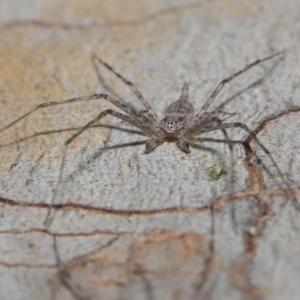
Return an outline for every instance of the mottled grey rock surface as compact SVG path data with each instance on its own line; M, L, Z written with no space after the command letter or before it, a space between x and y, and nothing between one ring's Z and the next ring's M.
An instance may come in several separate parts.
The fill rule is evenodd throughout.
M290 187L285 186L268 156L252 141L252 145L263 164L250 157L246 160L242 146L234 149L234 192L230 184L230 155L227 146L210 144L220 155L194 149L190 155L180 152L175 145L166 143L147 156L143 154L144 146L122 148L101 152L100 147L144 139L139 136L105 128L90 129L69 146L61 183L52 212L53 221L47 229L44 223L58 181L64 143L75 131L55 132L61 129L78 128L84 125L102 110L112 106L102 101L72 104L41 109L0 134L0 199L1 207L0 230L0 300L56 299L264 299L300 299L299 214L291 203L293 196L299 198L300 177L299 140L300 87L299 83L300 47L300 1L236 1L232 0L200 1L87 1L34 0L18 1L0 0L0 129L40 103L71 98L106 90L97 78L91 60L93 53L110 63L117 70L136 84L161 117L167 105L178 98L184 81L190 83L190 99L198 110L220 80L243 68L246 64L286 48L286 54L256 67L230 83L221 93L209 109L213 110L221 105L223 111L237 113L226 121L240 121L257 130L257 136L271 152L287 180ZM112 90L134 105L141 107L133 94L104 68L100 68L101 74ZM247 138L247 133L232 128L228 133L231 139ZM125 124L108 117L103 123L129 128ZM24 139L45 130L53 133ZM236 225L232 220L233 203L235 203ZM216 209L213 222L209 204ZM222 134L214 133L211 137L222 138ZM19 139L18 143L2 146Z

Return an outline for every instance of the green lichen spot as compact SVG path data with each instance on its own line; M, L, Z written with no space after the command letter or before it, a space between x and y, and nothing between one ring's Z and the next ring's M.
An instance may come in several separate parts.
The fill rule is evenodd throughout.
M206 171L210 181L216 181L220 179L223 175L226 175L226 170L221 166L215 165L213 165L209 167L206 169Z

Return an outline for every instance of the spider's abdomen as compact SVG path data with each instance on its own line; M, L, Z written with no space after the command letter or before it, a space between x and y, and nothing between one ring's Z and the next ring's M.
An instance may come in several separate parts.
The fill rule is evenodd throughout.
M194 113L194 109L193 105L189 102L187 101L177 100L169 105L166 110L165 113L165 115L170 117L173 116L186 116Z

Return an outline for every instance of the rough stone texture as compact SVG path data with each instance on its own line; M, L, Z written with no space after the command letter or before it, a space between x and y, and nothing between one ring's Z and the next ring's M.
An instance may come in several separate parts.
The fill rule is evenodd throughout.
M300 299L300 267L299 214L291 203L292 194L299 198L300 169L298 129L300 125L299 113L300 97L299 73L300 57L300 2L279 0L160 1L32 0L22 1L0 0L0 129L40 103L65 99L105 90L97 78L90 59L93 52L134 82L161 116L165 107L178 98L183 82L189 82L192 101L198 109L221 80L254 60L283 49L287 50L283 59L275 59L251 70L227 86L212 105L211 110L226 102L222 110L238 113L227 121L239 120L249 125L271 152L290 184L287 190L267 155L251 142L268 171L276 174L274 179L250 157L246 159L242 148L235 148L235 172L234 193L230 187L229 151L224 145L210 145L220 152L220 156L197 150L188 155L183 154L172 144L165 144L149 155L143 155L143 146L123 148L100 152L102 146L134 141L142 138L106 128L91 129L75 141L68 151L62 182L52 211L54 220L49 229L43 225L58 179L64 142L74 131L70 130L24 139L38 132L81 127L109 105L100 101L59 106L41 109L0 134L0 200L1 204L0 239L0 299L26 300L31 299L273 299ZM99 70L111 89L133 104L139 104L126 87L104 69ZM236 128L230 131L231 139L251 138ZM214 169L227 171L218 179L211 174ZM126 125L107 117L104 123ZM238 224L232 222L233 201ZM23 139L9 146L2 146L18 139ZM210 207L214 208L214 219L211 213Z

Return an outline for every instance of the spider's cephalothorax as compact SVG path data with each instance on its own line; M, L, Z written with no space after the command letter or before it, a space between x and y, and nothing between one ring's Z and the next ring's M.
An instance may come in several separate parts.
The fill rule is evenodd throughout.
M159 129L156 135L151 138L146 145L145 154L149 153L165 141L176 142L179 148L186 153L189 153L190 151L188 142L184 140L184 134L187 128L189 123L193 119L194 113L194 108L192 104L188 101L188 85L189 84L185 83L182 89L182 91L179 99L168 106L165 112L165 116L160 122Z
M156 129L151 131L151 137L147 143L144 153L147 154L153 151L157 147L166 141L169 142L175 142L179 149L186 153L190 153L189 145L194 137L202 133L215 130L216 126L220 126L222 121L217 117L215 113L203 112L196 114L193 105L189 102L188 91L188 85L186 82L183 86L181 94L179 99L168 106L165 112L165 116L159 123L159 125Z

